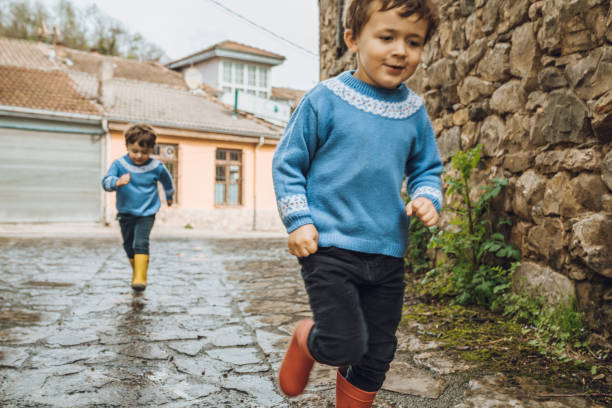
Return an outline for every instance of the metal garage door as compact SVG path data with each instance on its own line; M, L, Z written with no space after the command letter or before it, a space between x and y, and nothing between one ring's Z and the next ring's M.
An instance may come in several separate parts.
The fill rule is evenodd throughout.
M0 128L0 222L92 222L101 220L101 179L103 138L99 136L79 133L57 132Z

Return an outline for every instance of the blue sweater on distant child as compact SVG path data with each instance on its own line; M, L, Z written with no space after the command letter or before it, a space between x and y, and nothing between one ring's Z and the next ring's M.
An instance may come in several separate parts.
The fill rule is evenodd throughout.
M393 90L372 86L355 78L351 70L322 82L305 95L294 113L274 154L273 165L274 186L280 215L288 233L305 224L314 224L319 234L319 246L332 246L362 252L402 257L406 249L410 219L406 214L401 192L402 180L406 175L406 190L412 199L422 196L429 198L439 212L443 201L440 177L443 167L438 151L432 126L422 99L403 84Z
M116 191L116 205L119 213L126 213L138 216L147 216L155 214L159 211L160 203L157 181L161 181L167 200L172 200L174 192L174 187L171 175L163 164L159 160L151 158L145 163L141 165L135 165L126 154L113 162L107 173L102 181L102 186L104 190L109 192ZM119 177L128 172L130 173L130 182L126 185L117 188L116 183Z

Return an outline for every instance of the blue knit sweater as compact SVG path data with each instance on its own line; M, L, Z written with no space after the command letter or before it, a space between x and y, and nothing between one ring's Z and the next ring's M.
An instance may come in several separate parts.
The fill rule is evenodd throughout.
M375 87L358 80L351 71L320 83L305 95L293 115L275 152L273 162L273 180L280 215L288 233L305 224L314 224L319 233L319 246L333 246L362 252L402 257L407 245L409 221L401 194L402 179L406 176L406 190L413 199L422 196L429 198L440 212L442 197L440 176L443 169L431 123L422 99L403 84L394 90Z
M173 199L174 187L172 178L165 166L159 160L151 158L145 163L141 165L135 165L126 154L113 162L107 173L102 181L102 186L104 190L109 192L116 191L116 206L119 213L127 213L138 216L146 216L155 214L159 211L160 205L159 193L157 187L157 182L161 181L168 201ZM128 172L130 173L130 182L126 185L117 188L116 183L119 177Z

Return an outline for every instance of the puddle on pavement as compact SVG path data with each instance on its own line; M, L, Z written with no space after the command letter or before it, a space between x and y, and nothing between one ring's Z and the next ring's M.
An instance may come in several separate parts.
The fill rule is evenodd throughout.
M10 327L27 325L39 322L41 318L39 313L29 313L18 310L6 310L0 311L0 326L5 328Z
M24 286L45 287L70 287L75 285L71 283L56 282L44 281L28 281L23 284Z

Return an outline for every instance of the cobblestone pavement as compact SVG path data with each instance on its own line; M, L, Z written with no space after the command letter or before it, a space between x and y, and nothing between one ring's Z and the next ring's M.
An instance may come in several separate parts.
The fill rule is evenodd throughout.
M298 398L287 399L278 391L275 376L294 325L302 318L310 314L297 263L287 252L285 239L255 236L232 239L183 235L166 235L153 233L148 288L142 295L134 295L129 286L131 275L117 236L106 233L89 235L82 239L70 235L63 237L8 236L0 239L0 406L17 407L334 407L334 368L316 365L306 392ZM416 335L420 327L409 325L400 331L398 352L384 390L378 394L374 407L433 407L480 408L493 407L574 408L598 407L578 398L555 401L538 401L526 397L539 386L528 382L510 387L501 375L482 376L463 363L447 360L434 342L424 342Z

